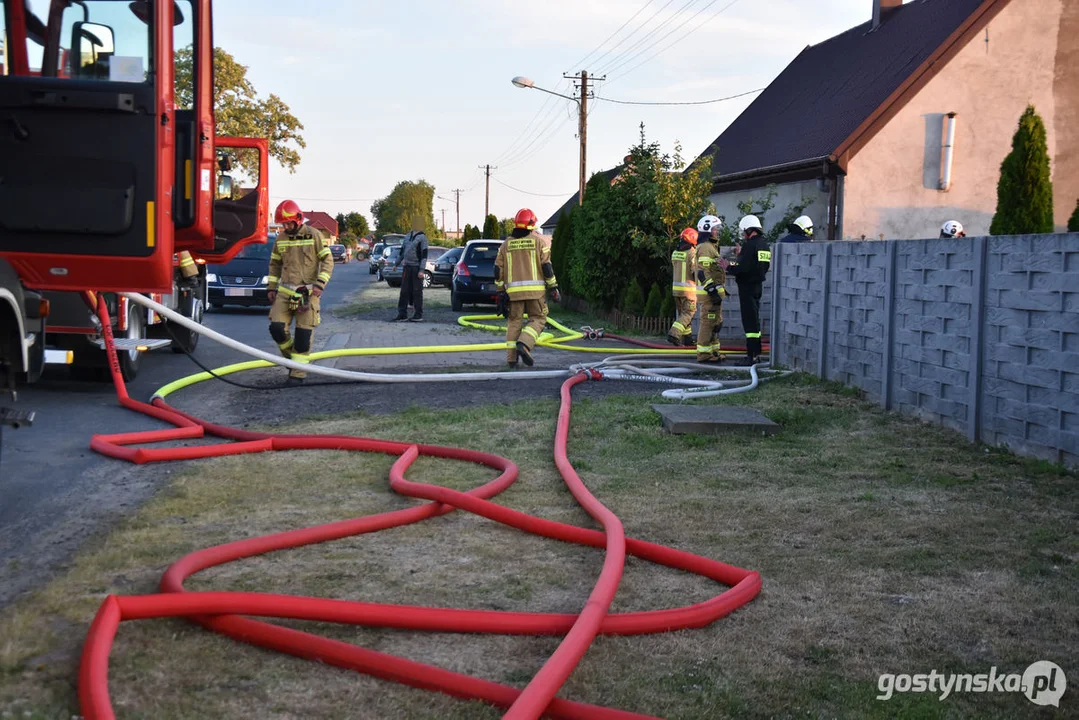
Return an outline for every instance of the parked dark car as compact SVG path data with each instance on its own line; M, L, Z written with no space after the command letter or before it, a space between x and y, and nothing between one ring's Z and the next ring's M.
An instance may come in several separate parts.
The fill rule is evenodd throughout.
M439 246L429 246L427 261L425 265L424 275L422 283L424 288L431 287L434 262L444 254L449 248ZM395 287L399 287L402 283L403 271L402 267L393 268L393 263L389 262L382 267L382 279L386 280L388 284ZM394 258L399 260L399 254Z
M369 274L376 274L382 253L386 246L381 242L377 242L372 248L369 257Z
M376 272L377 276L377 280L384 280L392 287L401 287L401 281L402 271L400 267L394 268L395 263L399 261L402 245L393 245L384 249L379 262L379 266Z
M343 244L333 244L329 246L335 263L339 262L348 263L349 255L346 248Z
M463 247L456 247L450 249L437 259L431 272L431 285L449 288L451 287L454 270L457 263L459 262L464 249Z
M212 264L207 266L207 299L212 308L219 309L225 305L238 305L248 307L268 307L272 304L267 297L267 291L270 257L277 235L270 235L266 244L252 244L245 247L228 263L223 265Z
M451 286L451 306L454 311L460 311L465 303L474 304L496 305L498 293L494 284L494 262L503 240L494 239L469 240L464 249L461 260L457 263Z

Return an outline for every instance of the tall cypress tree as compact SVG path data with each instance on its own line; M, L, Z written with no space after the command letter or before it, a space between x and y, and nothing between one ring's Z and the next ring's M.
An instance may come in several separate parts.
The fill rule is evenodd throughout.
M1012 150L1002 163L999 183L997 208L990 227L990 235L1001 235L1040 233L1050 233L1054 232L1053 197L1045 125L1032 105L1028 105L1019 120L1017 131L1013 137Z
M1079 232L1079 200L1077 200L1076 208L1073 214L1069 220L1068 227L1069 232Z

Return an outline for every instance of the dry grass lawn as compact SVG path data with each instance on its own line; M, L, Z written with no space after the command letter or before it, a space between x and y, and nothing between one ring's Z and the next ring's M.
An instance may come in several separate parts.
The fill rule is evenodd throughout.
M645 396L618 396L575 404L569 457L593 492L623 519L627 533L762 572L763 593L748 606L704 629L648 636L598 639L562 692L562 697L686 720L738 717L1021 717L1037 709L1021 695L898 695L887 703L875 700L880 673L1020 671L1036 660L1052 660L1072 674L1079 668L1079 476L970 445L953 433L882 412L849 393L796 376L720 402L756 406L784 427L776 437L734 435L718 438L667 435ZM188 551L237 539L410 506L386 488L391 457L333 452L295 452L193 462L163 493L80 557L68 573L0 616L0 717L69 718L78 711L75 693L79 651L91 618L105 595L153 593L165 566ZM188 589L248 590L440 606L571 612L579 609L602 565L602 552L538 539L460 512L418 525L244 561L200 574L188 582ZM119 718L498 718L500 711L238 644L178 619L122 624L112 655L110 689ZM497 502L559 521L591 525L562 484L550 457L556 400L460 410L412 410L394 416L325 418L298 424L295 429L465 446L506 455L522 466L521 478ZM558 644L558 639L427 634L302 623L291 624L371 648L522 687ZM708 580L630 560L614 610L652 609L701 601L718 591ZM489 469L421 458L409 477L465 490L492 477ZM1069 687L1059 713L1075 716L1079 693Z

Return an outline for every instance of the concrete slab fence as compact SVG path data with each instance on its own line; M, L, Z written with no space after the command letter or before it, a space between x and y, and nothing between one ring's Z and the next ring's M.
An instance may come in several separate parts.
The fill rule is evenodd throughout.
M1008 448L1018 454L1079 468L1079 233L951 239L778 244L773 247L770 321L774 361L858 388L883 407L962 431L970 440ZM728 318L736 314L737 302L726 305Z

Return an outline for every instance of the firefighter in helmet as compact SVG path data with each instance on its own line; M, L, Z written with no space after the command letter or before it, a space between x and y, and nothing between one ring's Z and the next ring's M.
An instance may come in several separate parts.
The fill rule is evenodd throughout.
M965 229L959 221L953 220L949 220L944 223L941 229L940 238L959 238L966 237Z
M271 255L267 298L273 303L270 312L270 333L285 358L308 364L313 332L320 322L320 299L333 272L334 264L332 254L320 230L304 224L304 214L293 200L285 200L276 207L275 222L283 226L283 232L278 234ZM287 385L302 383L307 373L297 370L290 370ZM290 335L290 326L295 319L295 336Z
M686 228L681 233L677 247L671 256L672 272L672 293L676 306L677 317L668 332L667 339L670 344L678 346L693 346L696 341L692 334L692 323L696 310L696 302L697 288L695 280L696 258L696 248L698 241L698 232L692 228Z
M501 245L495 260L495 284L499 292L499 313L507 318L507 362L511 368L516 367L519 359L529 366L533 365L532 352L545 326L548 313L546 298L549 291L553 302L560 303L561 298L550 256L550 245L544 237L534 232L538 219L532 210L525 208L516 213L512 232ZM524 314L528 315L528 324L524 324Z
M697 353L697 361L701 363L721 363L719 333L723 323L722 310L722 300L727 294L724 286L726 281L726 271L720 263L720 255L716 244L721 226L721 220L713 215L706 215L697 223L698 241L696 252L697 303L701 311L700 323L696 347Z
M741 317L746 339L747 355L742 365L754 365L759 362L762 351L760 307L764 282L771 263L771 250L763 234L763 229L759 219L754 215L746 215L741 219L739 227L742 237L736 260L728 265L727 272L735 278L738 288Z

